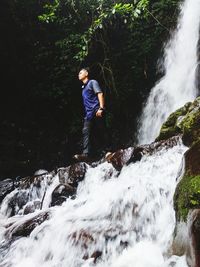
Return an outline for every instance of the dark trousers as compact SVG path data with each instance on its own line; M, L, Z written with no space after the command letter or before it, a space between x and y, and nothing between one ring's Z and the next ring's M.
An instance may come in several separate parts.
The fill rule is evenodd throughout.
M82 133L83 133L83 153L92 156L96 156L101 154L107 148L108 144L108 138L106 128L105 115L101 116L103 117L95 117L89 121L85 119L84 122Z

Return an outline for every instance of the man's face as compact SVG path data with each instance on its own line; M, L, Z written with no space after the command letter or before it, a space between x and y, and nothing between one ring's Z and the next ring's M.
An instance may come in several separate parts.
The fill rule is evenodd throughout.
M88 77L88 73L87 70L82 69L82 71L81 69L78 75L78 79L82 81L86 78Z

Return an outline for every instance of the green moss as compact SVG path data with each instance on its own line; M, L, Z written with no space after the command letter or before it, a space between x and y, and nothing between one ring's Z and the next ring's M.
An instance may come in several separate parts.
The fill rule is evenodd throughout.
M174 204L176 212L176 216L178 221L182 220L186 221L189 210L193 209L200 208L200 97L198 97L193 103L188 106L187 112L177 126L181 129L180 130L183 135L183 143L191 148L186 152L185 157L185 169L186 167L185 173L182 179L177 186L176 191L174 197ZM177 125L177 120L174 127L174 129Z
M185 104L185 106L179 109L175 112L171 114L167 120L163 125L161 129L160 133L156 140L157 141L169 138L178 134L183 134L183 141L185 145L189 146L200 137L200 97L199 97L192 103L188 102L190 103ZM181 120L178 119L180 118Z
M172 126L174 127L177 121L178 117L185 115L184 112L185 114L184 110L185 112L184 108L181 108L176 111L177 112L172 113L164 124L163 126L166 127L172 127Z
M195 176L191 176L187 174L186 173L178 185L175 194L174 198L174 202L176 213L177 218L179 221L182 220L186 221L187 216L190 209L200 208L200 175Z
M166 122L163 124L159 135L156 139L156 141L157 141L169 138L176 135L181 133L181 129L180 128L177 124L178 118L187 114L188 109L191 104L192 103L187 103L185 106L172 113L168 118Z
M181 123L181 127L183 132L183 140L185 144L189 146L200 137L200 111L198 110L197 110L190 113L185 117Z

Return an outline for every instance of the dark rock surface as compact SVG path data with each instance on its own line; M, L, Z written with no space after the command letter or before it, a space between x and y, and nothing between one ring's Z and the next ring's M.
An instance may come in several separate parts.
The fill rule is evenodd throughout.
M174 197L174 204L176 212L176 216L178 221L182 220L186 221L189 210L194 209L200 208L200 140L195 143L192 146L185 154L185 172L183 176L176 189Z
M12 191L14 190L14 181L11 179L6 179L2 181L0 181L0 203L4 198L4 197Z
M10 199L8 205L8 214L6 215L12 216L16 215L19 210L22 209L23 206L25 206L29 199L29 196L27 191L19 190L17 190Z
M54 171L50 172L46 172L42 174L30 176L24 177L18 180L17 186L22 189L26 189L30 187L31 185L36 187L40 187L41 186L41 182L46 178L48 183L50 184L53 177L55 176L56 172Z
M76 190L77 189L73 187L68 184L61 184L57 186L54 190L52 194L52 199L51 206L60 205L65 201L66 201L67 198L71 197L75 197Z
M135 148L131 147L126 149L121 149L117 151L110 156L107 161L112 164L115 169L119 171L120 171L125 164L129 161L134 150L134 149Z
M39 225L50 218L50 213L46 211L38 214L19 225L17 223L16 225L14 224L9 227L8 228L7 233L6 231L6 236L9 238L14 237L25 236L23 237L29 236L32 231Z
M77 187L79 182L83 180L85 176L87 170L89 166L89 165L83 162L78 162L80 163L76 163L70 166L69 170L69 174L67 182L69 182L67 183L73 187Z
M41 209L41 205L42 205L40 201L39 200L35 200L34 202L29 203L24 207L24 211L23 213L24 215L35 212L37 210Z
M190 218L189 231L189 236L191 240L191 242L189 242L189 248L187 256L187 263L188 263L190 267L200 267L200 209L196 210L194 210L191 214Z
M121 149L117 151L110 156L108 157L107 161L112 164L115 169L119 171L121 170L124 165L129 165L127 164L133 163L137 161L140 161L143 155L151 155L163 149L166 149L171 148L176 145L180 142L180 136L178 135L179 136L174 136L166 140L162 140L160 141L154 142L148 145L143 145L135 147L130 147L126 149Z

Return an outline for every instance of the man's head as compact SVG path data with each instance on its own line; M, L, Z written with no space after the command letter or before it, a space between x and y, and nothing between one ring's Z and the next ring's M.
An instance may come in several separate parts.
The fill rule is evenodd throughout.
M87 67L88 68L83 68L79 71L78 78L80 81L85 82L89 79L89 68Z

